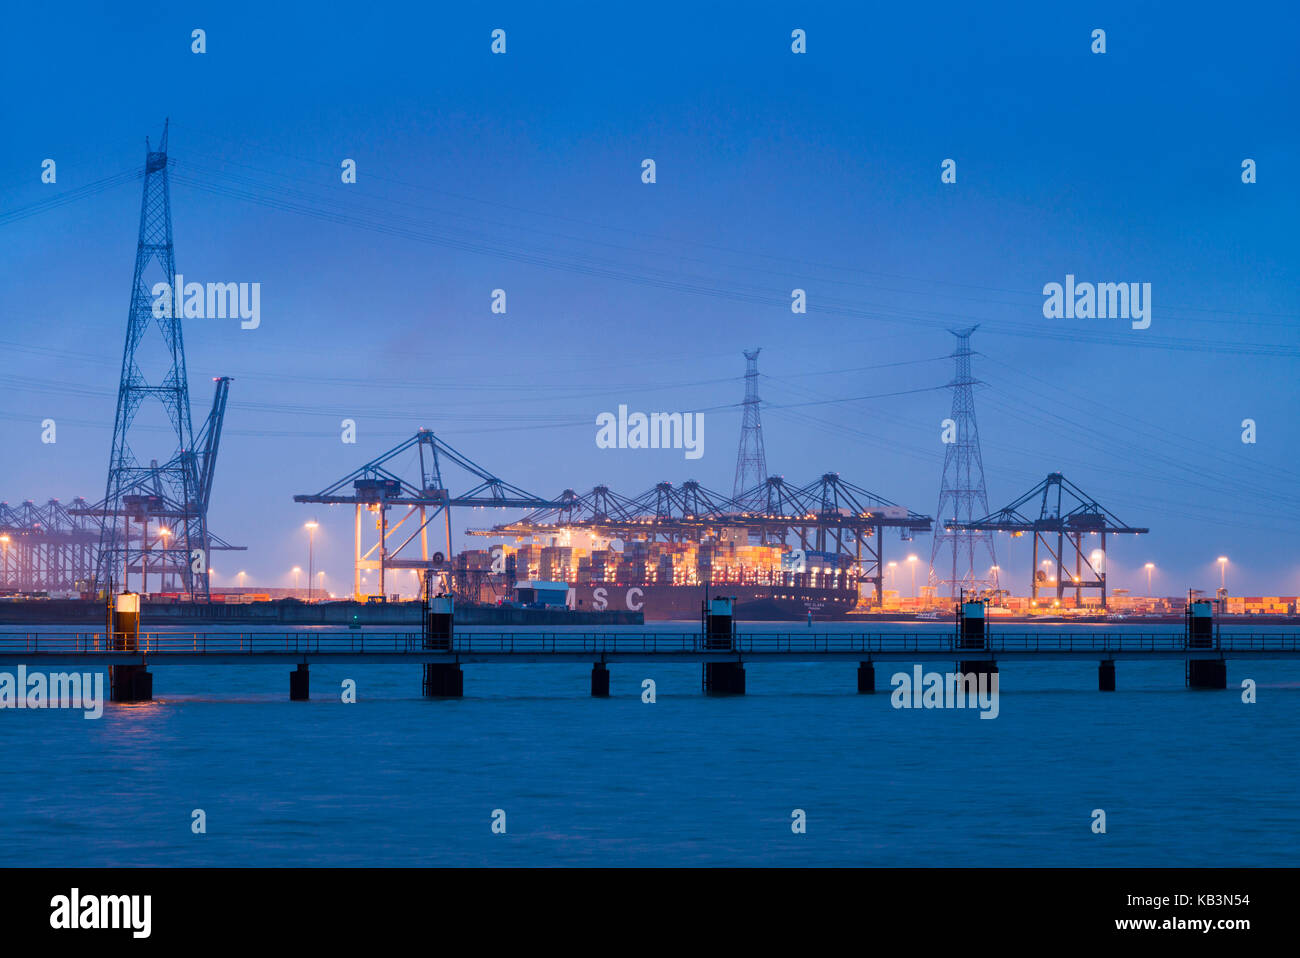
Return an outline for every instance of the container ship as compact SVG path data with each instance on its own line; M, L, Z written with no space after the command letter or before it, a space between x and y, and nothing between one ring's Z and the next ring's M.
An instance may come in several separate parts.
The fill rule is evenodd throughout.
M530 582L567 584L566 605L574 610L641 612L647 622L696 619L705 595L734 597L736 618L751 621L796 621L812 616L818 620L841 619L859 605L859 569L850 558L839 554L790 549L781 545L750 545L743 530L697 541L609 540L576 528L533 537L533 541L464 552L455 557L454 575L463 599L481 603L520 601L516 593Z

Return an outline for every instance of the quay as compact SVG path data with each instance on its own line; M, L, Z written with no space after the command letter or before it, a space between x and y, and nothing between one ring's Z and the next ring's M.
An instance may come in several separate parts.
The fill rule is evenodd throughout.
M875 692L875 663L954 659L961 673L993 673L1006 661L1097 660L1099 691L1114 691L1117 661L1183 660L1187 687L1226 689L1226 660L1286 660L1300 658L1300 633L1214 633L1208 602L1193 607L1185 633L990 633L985 629L981 603L966 603L954 633L744 633L731 620L729 599L710 599L699 632L455 632L450 597L437 597L428 606L425 625L419 632L369 632L350 630L251 632L142 632L128 611L115 614L115 630L102 632L0 632L0 664L52 669L85 667L108 668L114 701L139 701L152 699L151 666L263 664L290 668L291 699L308 698L310 667L315 664L409 664L423 667L425 695L443 697L464 695L462 665L592 662L592 695L608 696L610 667L629 663L670 662L701 664L704 692L716 694L744 694L747 663L858 662L858 692Z

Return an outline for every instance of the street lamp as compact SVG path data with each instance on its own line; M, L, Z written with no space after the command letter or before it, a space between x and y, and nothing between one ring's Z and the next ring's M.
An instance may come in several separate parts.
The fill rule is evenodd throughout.
M298 588L299 580L299 576L301 572L301 568L296 566L291 570L294 577L294 586L295 592Z
M1147 562L1144 566L1147 575L1148 585L1148 598L1150 598L1152 594L1152 573L1155 567L1153 562Z
M993 574L994 578L994 589L995 593L1001 590L999 580L1000 567L995 564L991 566L990 570Z
M312 572L314 561L314 534L318 524L316 520L312 519L305 524L309 532L309 558L308 581L308 602L312 601L313 572Z
M1228 558L1225 556L1220 556L1217 560L1219 564L1221 573L1221 588L1226 589L1226 566L1228 562Z
M913 597L917 598L917 593L915 581L915 564L918 558L915 554L907 556L907 561L909 564L911 571L911 577Z
M171 531L165 527L160 527L158 534L162 544L162 551L166 554L168 537L171 535ZM160 590L165 590L165 579L167 564L165 558L161 564L159 575L159 586Z
M246 576L246 572L240 571L237 575L239 582L239 588L243 588L244 584L244 580Z
M888 563L888 567L890 574L890 588L896 588L896 573L897 561L891 561Z

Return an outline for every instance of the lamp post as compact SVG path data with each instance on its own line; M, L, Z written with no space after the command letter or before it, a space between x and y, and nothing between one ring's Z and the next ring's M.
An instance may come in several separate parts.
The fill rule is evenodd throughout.
M314 547L314 534L318 525L317 520L313 519L304 524L309 532L309 557L308 580L308 602L312 601L313 595L312 591L313 585Z
M172 533L167 527L160 527L158 534L162 542L162 551L164 555L159 573L159 585L160 591L166 591L166 581L165 577L168 563L165 555L168 550L168 538Z
M1226 590L1226 566L1228 563L1228 558L1225 556L1220 556L1217 560L1220 567L1221 575L1221 588Z
M915 570L918 557L914 554L907 556L907 561L909 564L911 571L911 582L913 595L913 599L917 597L917 593L915 579Z
M994 590L995 594L1000 591L1000 583L999 579L1000 567L995 564L991 566L990 570L993 574L994 580Z
M301 568L296 566L292 570L295 592L298 588L299 582L299 576L301 572Z
M888 564L888 568L890 575L890 589L896 589L897 585L896 580L896 573L897 561L890 561Z
M244 586L244 580L246 576L246 572L240 571L237 576L239 581L239 588L242 590Z
M1152 598L1152 573L1154 569L1154 563L1148 562L1143 565L1147 575L1148 587L1148 598Z

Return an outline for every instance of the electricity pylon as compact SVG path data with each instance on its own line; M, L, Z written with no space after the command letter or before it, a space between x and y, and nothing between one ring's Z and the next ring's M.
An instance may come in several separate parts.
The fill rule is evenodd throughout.
M742 506L755 504L747 501L742 502L742 497L756 497L761 501L767 470L759 407L760 401L757 394L757 359L762 348L744 352L747 363L745 399L743 405L743 418L733 491L733 501Z
M980 382L972 378L970 338L977 326L950 331L958 340L957 350L952 354L956 365L955 377L950 384L953 390L950 423L945 423L943 440L947 443L930 565L931 584L939 588L947 584L954 599L963 590L991 589L995 580L990 571L996 564L992 532L950 528L952 524L969 522L989 512L972 388ZM977 572L976 553L982 558ZM982 564L986 552L988 563Z
M147 591L149 575L157 575L160 591L170 582L197 600L209 598L207 521L193 432L180 317L175 309L154 310L154 287L165 282L169 300L175 303L175 269L167 167L167 123L157 150L147 147L138 243L105 499L101 507L103 520L96 576L98 588L128 588L131 573L139 573L141 591Z

